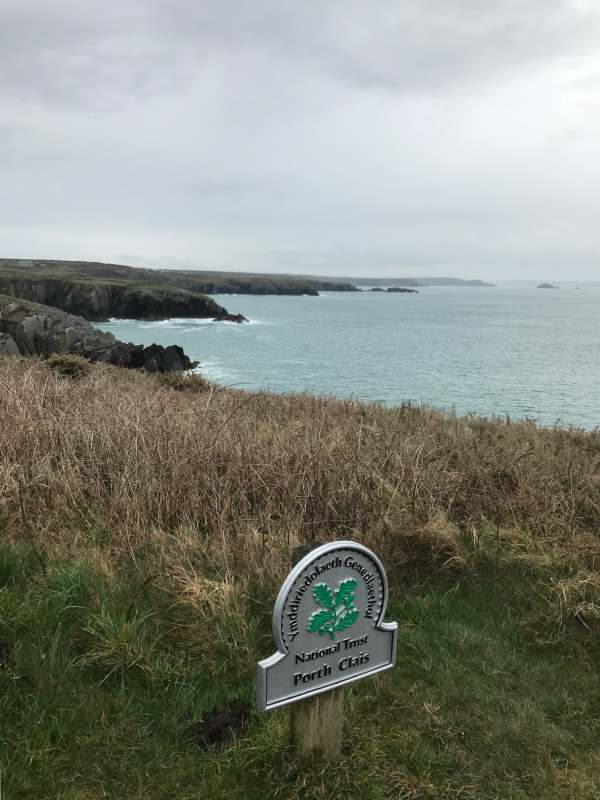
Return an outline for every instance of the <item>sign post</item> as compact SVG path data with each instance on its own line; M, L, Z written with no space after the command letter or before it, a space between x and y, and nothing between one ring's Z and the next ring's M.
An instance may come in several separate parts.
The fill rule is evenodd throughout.
M350 541L341 541L322 545L311 551L293 567L280 589L273 612L273 634L277 647L276 654L259 662L257 669L257 703L259 710L266 711L293 703L291 718L291 740L303 754L332 758L340 753L343 718L343 686L391 668L396 662L397 624L383 622L387 604L387 580L383 566L377 556L364 546Z

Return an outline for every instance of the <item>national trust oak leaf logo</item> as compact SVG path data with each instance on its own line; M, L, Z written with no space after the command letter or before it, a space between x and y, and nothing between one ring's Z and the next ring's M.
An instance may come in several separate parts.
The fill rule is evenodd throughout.
M334 640L337 632L343 631L351 627L357 620L359 616L359 611L354 605L354 597L357 584L356 580L351 577L340 582L335 594L326 583L317 584L313 590L313 596L315 600L322 608L312 613L309 617L307 631L312 632L317 632L321 635L327 634Z

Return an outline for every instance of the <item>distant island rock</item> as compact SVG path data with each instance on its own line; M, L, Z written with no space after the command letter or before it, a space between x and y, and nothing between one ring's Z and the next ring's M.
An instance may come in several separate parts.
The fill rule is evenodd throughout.
M385 287L373 287L369 289L365 289L362 291L375 292L379 292L402 293L418 293L418 290L404 287L392 286L394 287L383 288Z
M174 345L164 347L155 343L146 347L117 340L111 333L98 330L86 320L61 310L8 297L0 297L0 355L38 356L45 358L56 353L74 353L88 359L128 368L144 369L149 372L166 372L187 370L199 365L190 360L181 347Z
M554 285L550 283L542 283L537 286L538 289L559 289L559 287Z

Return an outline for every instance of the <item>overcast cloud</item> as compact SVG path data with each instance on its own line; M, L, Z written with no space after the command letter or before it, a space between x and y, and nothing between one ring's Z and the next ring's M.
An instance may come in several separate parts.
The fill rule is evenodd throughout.
M0 256L95 259L135 264L351 275L450 275L487 278L600 279L600 3L594 0L335 0L292 2L285 0L108 0L94 4L71 0L0 0Z

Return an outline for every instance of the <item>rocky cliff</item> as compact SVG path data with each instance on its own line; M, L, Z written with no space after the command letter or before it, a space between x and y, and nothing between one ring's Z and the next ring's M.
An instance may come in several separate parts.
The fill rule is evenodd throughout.
M144 368L150 372L166 372L190 369L197 364L190 360L179 346L164 347L156 344L145 347L119 341L112 334L95 329L87 320L58 309L26 302L6 297L0 297L0 355L14 355L46 357L54 353L74 353L90 359L128 368Z
M73 280L66 278L0 275L0 293L26 300L55 307L90 320L105 320L112 317L143 319L163 319L171 317L192 317L205 318L226 314L227 310L205 295L169 286L138 284L123 282Z

